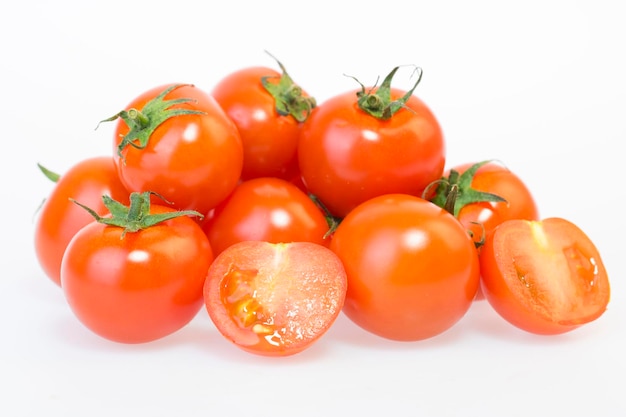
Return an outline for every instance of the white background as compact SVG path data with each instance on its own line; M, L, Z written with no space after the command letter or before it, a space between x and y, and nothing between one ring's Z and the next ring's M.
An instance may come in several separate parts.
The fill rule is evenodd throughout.
M324 415L439 416L625 416L624 383L626 369L624 255L624 183L622 151L626 137L626 27L620 1L355 1L215 1L85 2L28 0L0 5L0 92L2 204L0 302L0 416L320 416ZM485 302L475 304L462 320L446 333L426 341L411 343L389 342L363 332L342 315L326 336L310 349L291 358L269 359L242 352L220 337L203 310L188 327L158 342L134 346L121 345L98 338L79 324L66 305L61 291L41 272L32 247L36 207L53 187L36 169L37 161L60 173L82 158L111 152L112 126L95 127L98 121L113 114L145 89L168 82L190 82L206 89L230 71L251 65L277 66L264 49L280 59L296 81L320 101L358 85L346 73L370 84L397 65L413 64L422 67L425 75L415 92L437 115L446 135L448 165L497 157L523 178L536 196L543 217L562 216L578 224L592 239L601 252L612 283L612 301L601 319L563 336L541 337L524 333L503 322ZM398 74L394 86L409 88L408 71Z

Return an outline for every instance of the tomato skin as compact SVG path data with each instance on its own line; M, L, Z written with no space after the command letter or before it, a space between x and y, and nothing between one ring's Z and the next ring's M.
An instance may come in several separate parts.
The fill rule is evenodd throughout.
M339 257L345 266L348 278L348 289L343 311L353 321L365 330L388 339L402 341L414 341L429 338L444 332L462 318L469 308L479 285L479 267L476 249L470 237L454 216L430 202L414 196L399 194L392 194L376 197L358 206L344 218L336 230L329 246Z
M301 352L310 347L322 337L340 314L346 295L346 274L340 260L326 247L309 242L298 242L279 244L257 241L244 241L231 246L216 257L210 268L204 289L205 306L210 317L222 335L236 346L247 352L264 356L290 356Z
M35 227L34 242L36 256L45 274L57 285L61 285L60 273L63 254L72 237L84 226L94 221L93 217L82 208L71 202L70 198L83 202L101 215L107 212L102 200L102 195L107 195L118 201L127 204L129 193L119 179L113 159L109 156L95 156L79 161L62 175L44 202L39 213Z
M485 242L480 259L482 275L481 287L486 299L498 314L516 327L534 334L551 335L569 332L600 317L605 311L610 299L610 286L607 273L597 248L586 234L574 224L562 218L548 218L540 221L510 220L498 226Z
M71 309L82 324L99 336L116 342L132 344L149 342L166 336L180 329L192 319L203 306L202 290L207 271L213 258L209 242L197 222L189 217L184 216L168 220L137 232L128 232L121 238L122 228L93 222L81 229L71 241L62 260L61 279L64 294ZM152 204L150 210L152 214L175 211L174 209Z
M342 217L359 204L375 196L391 193L405 193L419 196L430 183L440 178L445 164L445 145L442 130L433 113L420 98L412 95L406 103L406 108L401 109L388 120L381 120L366 113L358 107L355 89L332 97L314 109L311 115L303 124L297 152L301 174L306 187L324 203L334 216ZM406 93L398 89L391 89L393 99L400 97Z
M263 77L279 78L281 74L273 69L265 67L249 67L233 72L217 82L210 93L234 122L240 133L244 149L243 166L241 176L243 180L259 177L272 176L287 179L291 177L297 169L297 161L296 152L300 126L300 122L289 115L282 115L277 112L274 98L264 87L261 81Z
M176 105L171 107L203 111L206 114L188 114L175 116L164 121L152 134L145 148L139 149L127 145L122 152L123 160L118 153L118 147L124 137L129 131L128 125L120 118L117 122L113 142L114 156L122 182L130 192L154 192L162 196L180 210L196 210L204 215L230 194L238 182L243 164L243 150L240 136L235 125L221 108L214 98L204 91L191 85L186 85L171 91L164 99L169 100L188 98L194 101ZM153 88L137 96L126 106L126 110L133 108L141 110L148 101L156 97L170 85ZM159 203L156 197L152 202Z
M305 241L327 246L330 239L325 237L329 227L323 212L297 185L279 178L269 177L261 177L244 181L235 189L233 193L212 212L203 224L203 229L209 238L215 256L233 244L248 240L258 240L273 243L286 243L296 241Z
M478 242L487 235L492 233L496 226L507 220L514 219L539 220L539 212L537 204L530 190L520 177L503 165L494 162L490 162L480 167L474 176L470 186L476 190L495 194L505 199L507 202L487 202L473 203L465 206L459 211L458 219L467 229L473 232L474 240ZM466 163L452 168L461 174L474 164Z

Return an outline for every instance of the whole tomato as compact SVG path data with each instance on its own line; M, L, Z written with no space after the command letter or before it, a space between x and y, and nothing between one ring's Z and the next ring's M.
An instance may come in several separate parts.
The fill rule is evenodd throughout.
M102 201L102 196L106 195L124 203L128 203L128 192L119 179L113 158L109 156L95 156L79 161L63 174L58 177L53 173L40 166L56 183L53 189L45 200L39 212L35 227L34 242L36 256L45 274L57 285L61 285L60 273L61 267L61 261L66 248L72 237L84 226L94 221L94 217L73 203L69 199L79 200L90 206L97 214L103 214L108 211Z
M61 269L61 282L64 294L71 309L81 323L90 330L101 337L120 343L144 343L164 337L180 329L194 317L203 306L203 286L213 256L209 242L198 223L189 216L200 214L192 211L180 211L167 206L150 204L150 195L132 193L130 208L110 199L104 199L112 214L104 217L91 213L97 219L81 229L71 240L63 257Z
M610 286L608 274L598 250L589 236L577 226L566 219L554 217L536 221L516 219L503 222L487 237L480 259L482 277L481 286L487 300L499 315L513 325L525 331L536 334L549 335L565 333L598 319L606 310L610 300Z
M414 341L433 337L447 330L460 320L469 309L479 285L479 261L474 243L462 225L447 211L421 198L405 194L390 194L372 198L356 207L341 221L332 238L329 248L338 255L345 267L348 281L348 288L343 311L352 321L369 332L388 339L402 341Z
M241 182L230 196L211 212L203 224L203 228L208 236L215 256L230 246L241 241L251 240L264 241L272 243L285 243L297 241L307 241L327 247L331 237L326 236L329 232L329 224L322 210L296 185L283 179L272 177L260 177Z
M316 107L310 116L303 124L298 149L298 161L303 181L309 191L319 198L334 216L342 217L359 204L378 195L393 193L404 193L421 196L424 189L442 175L445 162L445 145L442 130L434 114L422 100L412 94L417 84L407 92L391 87L391 81L398 67L394 69L377 88L349 91L332 97Z
M254 67L244 68L229 74L214 85L211 94L234 122L240 133L244 151L242 174L244 180L258 177L271 176L289 179L297 170L297 157L296 152L300 126L315 106L315 100L292 80L281 63L277 61L282 73L267 67Z
M230 194L238 182L243 164L243 151L241 139L236 126L211 96L193 85L174 84L150 89L132 100L124 110L104 121L117 120L114 136L114 156L122 182L130 192L142 192L149 191L157 193L181 210L194 210L205 214Z
M482 244L498 225L508 220L514 219L539 220L539 210L533 195L528 187L519 176L502 164L495 161L487 160L476 163L470 163L460 164L448 170L437 188L437 192L431 201L444 208L448 202L454 205L450 209L465 228L471 233L481 255L481 248ZM480 287L476 299L485 299ZM453 198L450 199L451 191L454 186Z

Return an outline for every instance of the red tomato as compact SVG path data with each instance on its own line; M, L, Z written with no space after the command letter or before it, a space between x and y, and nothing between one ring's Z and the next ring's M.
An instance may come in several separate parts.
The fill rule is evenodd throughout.
M70 198L81 201L88 205L99 214L104 214L106 209L102 201L102 195L107 195L123 203L128 203L128 192L119 179L113 160L110 156L96 156L78 162L59 178L54 188L41 207L35 227L34 244L37 258L45 274L57 285L61 285L60 274L62 256L70 240L83 226L94 221L93 217L83 209L71 202Z
M292 81L281 63L282 74L272 69L264 67L250 67L233 72L217 82L212 91L212 95L235 123L240 133L244 151L242 180L266 176L272 176L289 179L297 169L296 151L300 125L308 116L315 104L315 100Z
M358 206L345 217L336 229L329 247L342 261L346 269L348 280L348 289L343 310L348 317L363 329L385 338L402 341L413 341L429 338L439 334L450 328L464 316L471 304L479 284L479 268L477 252L472 240L462 225L448 212L421 198L404 194L392 194L376 197Z
M408 92L389 87L391 73L381 86L366 94L365 89L346 92L332 97L314 109L311 115L303 124L298 150L299 167L306 187L323 202L333 215L342 217L359 204L375 196L390 193L406 193L421 196L424 189L432 182L440 178L445 165L445 146L441 128L433 113L425 103L414 95L410 95L402 107L398 104ZM382 103L382 107L376 107L380 114L369 108L370 114L365 110L370 102Z
M562 218L549 218L541 221L509 220L498 226L485 242L480 259L483 293L496 312L506 320L519 328L531 333L547 335L564 333L597 319L605 312L610 298L610 287L607 272L597 249L591 240L579 227Z
M243 150L240 136L235 125L212 97L202 90L191 85L170 85L151 89L138 96L121 113L107 120L118 119L114 137L114 153L121 180L130 192L156 192L181 210L195 210L205 214L230 194L239 180L243 162Z
M446 182L438 187L438 194L433 200L437 205L444 206L447 195L446 188L454 184L459 187L454 213L459 220L472 235L478 247L480 256L480 246L487 236L492 233L496 226L507 220L514 219L539 220L539 211L535 200L530 190L520 177L503 165L494 162L484 161L485 162L461 164L450 169L444 174ZM505 201L494 201L483 193L499 197ZM484 299L481 288L479 288L476 299Z
M61 279L63 291L71 309L78 319L89 329L103 338L122 343L144 343L164 337L180 329L194 317L203 305L203 287L207 272L213 257L208 239L196 221L187 216L173 218L135 232L126 232L124 228L94 221L79 231L70 242L62 260ZM148 209L151 215L178 213L175 209L154 204Z
M346 274L340 261L328 248L309 242L299 242L280 244L256 241L246 241L232 245L216 257L210 268L204 289L205 303L209 316L224 337L243 350L260 355L275 356L293 355L307 349L328 330L340 313L346 295Z
M307 241L327 246L330 239L325 237L329 230L329 226L324 215L318 206L300 189L294 184L282 179L270 177L261 177L242 182L227 199L218 206L209 216L203 226L216 256L234 243L249 240L256 240L274 243L284 243L296 241Z

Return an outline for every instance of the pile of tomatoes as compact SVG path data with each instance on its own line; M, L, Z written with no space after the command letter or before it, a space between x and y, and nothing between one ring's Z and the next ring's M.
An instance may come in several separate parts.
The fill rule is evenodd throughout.
M541 219L531 191L518 176L497 160L472 161L456 167L446 167L444 133L434 113L414 92L421 78L421 69L415 68L416 83L407 91L391 87L397 66L376 86L359 85L319 103L295 82L278 60L279 71L266 67L250 67L234 71L206 90L190 84L163 84L139 95L120 112L101 121L102 126L113 124L111 154L81 160L60 176L39 165L56 184L39 213L35 234L35 251L45 274L61 288L69 305L82 325L104 338L121 343L147 343L182 329L204 308L219 331L241 349L263 355L291 355L308 348L327 331L342 311L355 324L381 337L399 341L416 341L437 336L455 325L475 302L484 299L507 321L525 331L545 335L563 333L595 320L605 312L610 296L608 276L596 247L579 227L562 218Z

